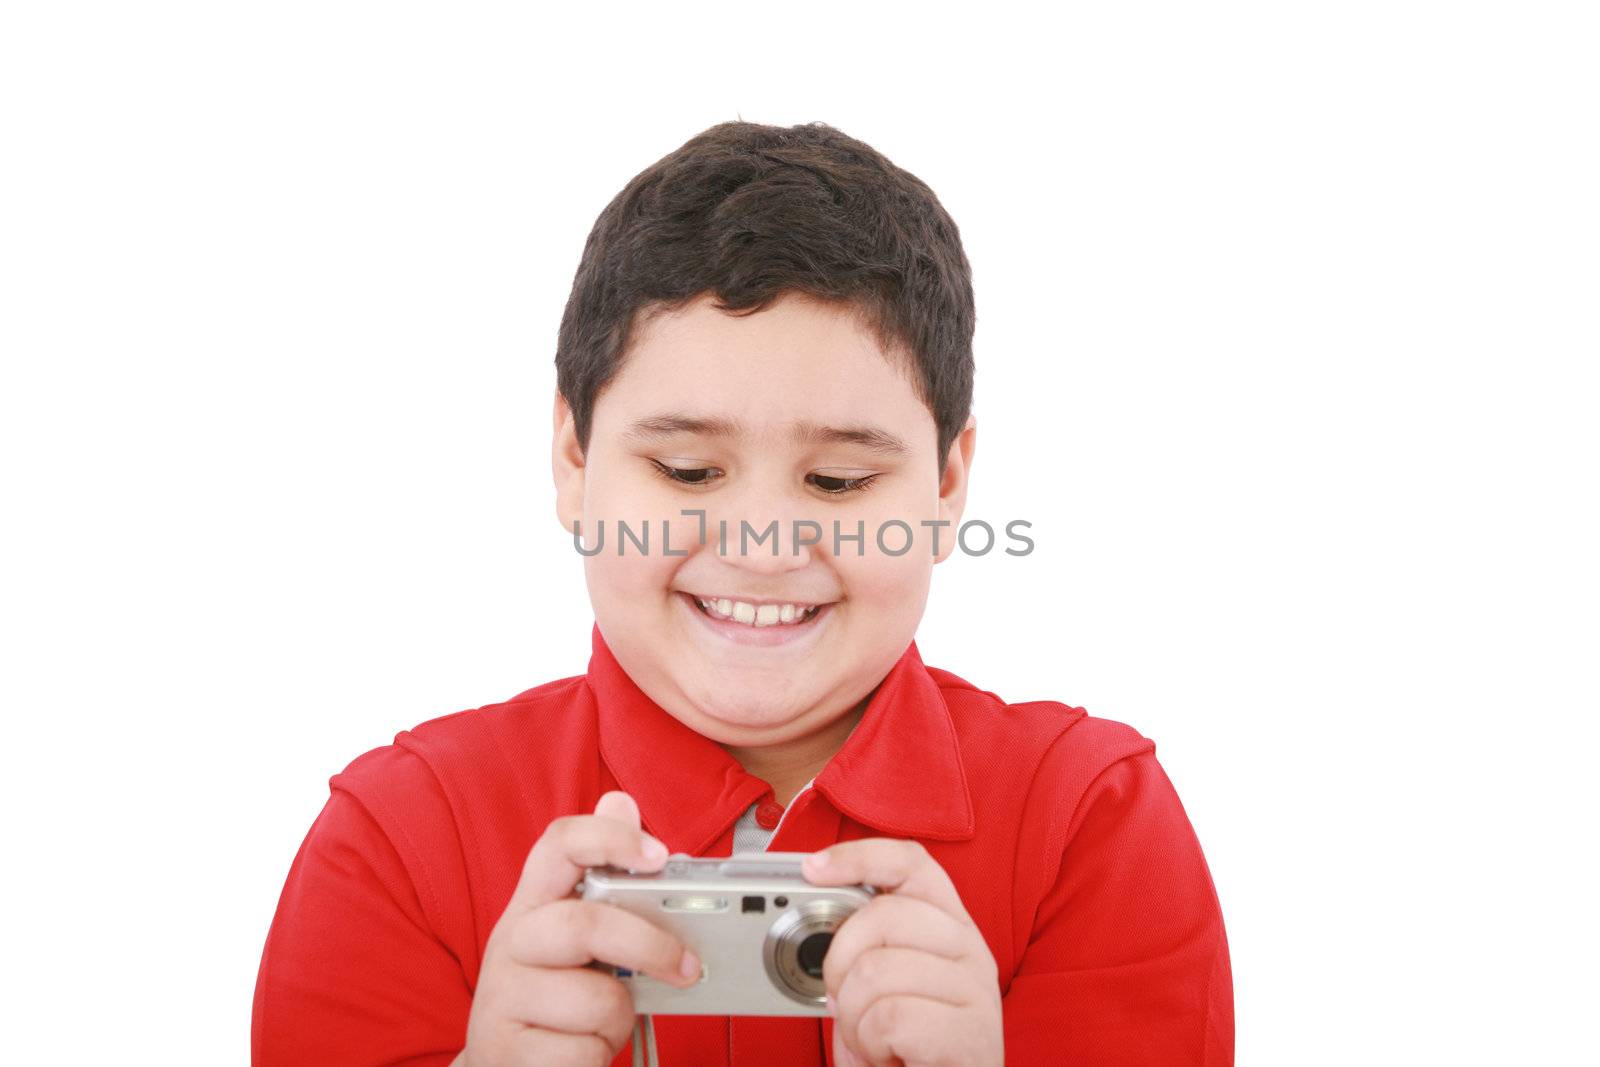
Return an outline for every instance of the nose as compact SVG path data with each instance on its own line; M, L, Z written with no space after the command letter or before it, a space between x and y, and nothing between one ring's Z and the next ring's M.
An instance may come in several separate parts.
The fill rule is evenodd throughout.
M784 574L808 567L817 548L824 542L825 524L803 496L767 486L754 486L742 492L726 496L707 515L707 540L729 564L754 574Z

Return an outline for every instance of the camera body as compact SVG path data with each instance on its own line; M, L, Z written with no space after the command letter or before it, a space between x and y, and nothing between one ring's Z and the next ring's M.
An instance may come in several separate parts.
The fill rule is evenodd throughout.
M821 964L835 929L875 895L874 888L856 885L824 887L807 883L800 867L806 853L746 852L723 858L697 858L674 853L660 872L636 872L609 867L588 868L579 888L584 898L626 908L673 932L702 959L702 977L696 985L681 989L628 970L604 964L595 965L620 979L629 988L637 1014L770 1016L821 1016L826 1014Z

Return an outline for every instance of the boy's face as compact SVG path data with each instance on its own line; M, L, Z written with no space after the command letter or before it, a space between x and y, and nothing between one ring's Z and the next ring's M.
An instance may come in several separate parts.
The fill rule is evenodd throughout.
M619 663L652 700L698 733L729 746L762 746L804 737L848 712L882 679L912 639L926 603L933 564L951 554L963 506L976 432L973 419L952 446L943 480L938 475L935 422L908 379L849 309L789 293L761 312L740 316L715 310L710 297L641 321L620 370L595 402L589 453L580 454L569 409L556 395L554 458L560 519L569 536L579 520L586 552L595 546L604 523L604 548L583 560L596 622ZM755 609L756 623L789 612L762 604L822 605L804 621L748 626L741 600ZM804 427L876 431L881 445L796 432ZM734 619L713 618L697 602L702 598L734 601ZM648 527L648 553L630 539L618 556L619 519L641 540ZM928 522L943 520L935 555ZM670 521L670 556L663 551L662 533ZM741 520L750 530L741 552ZM684 427L687 418L713 425Z

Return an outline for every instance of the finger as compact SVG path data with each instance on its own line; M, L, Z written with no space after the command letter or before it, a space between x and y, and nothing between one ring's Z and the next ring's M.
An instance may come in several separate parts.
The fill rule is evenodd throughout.
M657 870L664 864L668 853L666 846L640 829L616 818L593 815L576 815L557 818L551 822L530 851L506 912L519 914L570 895L587 867L609 865L640 870ZM653 844L656 850L653 854L646 850Z
M614 1047L605 1039L597 1035L576 1035L530 1027L512 1035L507 1043L512 1050L510 1055L498 1061L515 1064L560 1064L564 1067L608 1067L625 1045L619 1044Z
M840 843L807 856L802 868L808 881L818 885L864 884L924 900L965 921L971 921L947 873L918 841L884 838L871 838Z
M594 815L615 819L626 823L637 830L641 825L640 813L636 801L626 792L619 790L613 790L601 795L594 810Z
M631 995L622 982L599 971L583 968L552 969L539 967L509 966L491 988L495 1003L491 1008L495 1016L518 1024L569 1033L599 1035L612 1049L620 1049L630 1036L635 1014Z
M952 1059L949 1036L953 1032L949 1014L958 1010L944 1003L912 995L898 995L879 998L867 1008L858 1021L855 1033L855 1052L870 1064L898 1064L902 1061L925 1063L966 1062L958 1057ZM836 1028L836 1040L842 1040Z
M938 1001L956 1010L976 1000L973 977L955 961L913 949L899 948L876 948L863 954L850 969L837 993L833 994L835 1002L835 1025L844 1031L847 1046L860 1047L857 1032L859 1021L873 1002L887 996L916 996Z
M700 962L673 933L624 908L595 901L564 899L550 903L519 918L509 933L508 958L527 967L577 967L596 961L627 968L684 988L695 983L700 976Z
M859 958L874 949L886 947L912 949L950 960L969 961L977 946L973 939L982 935L925 901L893 894L877 896L845 920L835 932L823 960L823 981L830 994L837 996L845 978L856 965Z
M844 1043L842 1034L836 1028L833 1040L833 1060L835 1067L873 1067L861 1058Z

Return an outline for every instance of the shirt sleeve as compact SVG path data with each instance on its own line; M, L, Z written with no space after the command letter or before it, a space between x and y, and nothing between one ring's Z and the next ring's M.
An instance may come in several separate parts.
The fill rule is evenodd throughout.
M409 842L395 843L358 796L336 786L295 857L264 947L254 998L252 1022L252 1064L256 1067L319 1065L407 1065L413 1067L447 1067L463 1047L472 994L460 959L433 930L424 900L435 901L440 889L419 882L401 855Z
M1199 843L1173 786L1149 748L1113 761L1096 775L1075 805L1068 804L1045 833L1043 854L1060 856L1060 863L1035 912L1030 937L1002 1003L1007 1064L1037 1063L1222 1067L1233 1063L1233 1017L1230 960L1218 899Z

